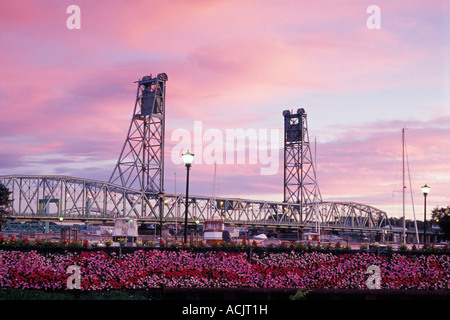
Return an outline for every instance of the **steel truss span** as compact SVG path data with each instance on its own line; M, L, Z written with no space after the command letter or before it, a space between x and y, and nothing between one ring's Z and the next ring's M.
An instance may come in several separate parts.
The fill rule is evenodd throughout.
M184 221L185 203L185 195L180 195L143 192L107 182L64 176L27 176L14 175L10 176L0 176L0 182L12 192L13 204L2 217L6 219L29 220L38 219L92 221L107 221L123 217L135 219L142 223L162 223L167 224ZM302 208L298 204L240 199L192 196L189 203L188 221L192 224L213 219L221 219L227 224L280 227L288 228L305 227L314 228L319 223L322 228L330 228L356 230L380 230L390 225L386 213L368 205L350 202L326 202L310 203Z

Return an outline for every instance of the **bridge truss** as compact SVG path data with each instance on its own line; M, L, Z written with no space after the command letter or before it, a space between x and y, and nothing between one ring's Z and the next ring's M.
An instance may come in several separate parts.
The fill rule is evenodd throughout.
M111 221L117 218L131 218L143 223L171 224L184 221L185 204L185 196L164 193L164 145L165 123L165 99L167 74L161 73L156 76L146 76L136 82L138 86L134 109L128 134L118 161L108 182L64 176L32 176L14 175L0 176L0 182L12 192L12 205L4 210L0 208L1 220L56 221L60 220L92 221ZM267 227L288 228L312 228L380 231L390 226L385 212L364 204L349 202L327 202L322 200L318 186L307 132L306 113L303 109L298 109L296 113L284 111L285 133L285 153L284 202L275 202L200 196L190 196L188 207L188 223L193 224L212 219L221 219L227 224Z
M134 109L128 133L123 148L116 166L110 178L109 182L119 184L123 186L148 192L156 192L161 193L164 189L164 142L165 120L165 94L166 82L168 78L165 73L160 73L156 77L148 76L144 76L141 80L137 81L138 86Z
M6 186L12 193L13 204L7 211L5 218L12 220L37 221L56 220L90 222L111 221L117 218L126 218L135 219L141 223L161 223L165 225L184 222L185 196L181 195L142 192L129 188L107 182L64 176L30 176L12 175L10 176L0 176L0 183ZM189 203L188 222L192 224L212 219L221 219L227 224L266 227L291 228L314 228L319 222L322 229L359 230L377 231L390 225L385 213L371 206L350 202L322 202L305 205L301 209L299 204L227 198L192 196Z

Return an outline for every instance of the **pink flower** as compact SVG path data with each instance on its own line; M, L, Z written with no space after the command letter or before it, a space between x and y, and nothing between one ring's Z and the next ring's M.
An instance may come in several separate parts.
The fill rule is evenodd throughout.
M163 286L186 287L258 287L333 288L366 288L367 268L371 265L379 266L382 279L381 283L383 288L403 289L448 289L450 280L450 263L448 255L417 256L413 259L396 253L389 259L368 253L338 254L309 251L305 252L292 252L253 254L250 262L246 252L234 253L217 251L197 252L183 250L171 251L152 250L146 251L138 250L131 253L122 254L120 258L115 254L108 254L102 251L92 252L53 254L41 254L37 251L22 252L14 251L0 251L0 287L32 288L41 289L64 289L69 276L66 272L68 266L75 264L80 267L82 290L140 289Z

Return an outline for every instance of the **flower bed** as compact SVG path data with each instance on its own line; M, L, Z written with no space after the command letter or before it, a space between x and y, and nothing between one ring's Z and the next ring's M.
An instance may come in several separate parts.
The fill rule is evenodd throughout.
M168 250L153 249L124 251L119 255L116 251L98 250L62 250L54 252L33 249L26 251L0 249L0 288L38 289L49 290L68 290L68 267L75 265L79 267L80 275L80 290L137 290L166 287L213 288L287 288L310 289L320 288L339 289L368 289L368 278L372 275L367 273L369 266L377 266L379 270L381 289L399 289L448 290L450 282L450 256L446 254L423 254L409 255L394 253L385 256L369 252L334 252L285 250L276 252L255 250L250 258L248 251L198 250L180 248Z

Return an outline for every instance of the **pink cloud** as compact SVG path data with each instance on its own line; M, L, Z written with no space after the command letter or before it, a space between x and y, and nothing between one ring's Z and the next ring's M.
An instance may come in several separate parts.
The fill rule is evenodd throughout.
M0 148L7 159L0 162L0 174L10 173L18 163L17 170L31 172L49 163L54 165L49 171L105 176L114 169L104 164L116 161L127 131L136 93L134 81L148 73L166 72L169 76L167 96L167 134L180 127L191 129L194 121L202 119L204 126L221 130L237 128L282 128L282 110L305 106L310 113L310 133L317 132L324 142L319 139L319 176L324 196L355 198L385 205L385 194L399 155L399 130L407 123L411 163L418 180L430 180L442 206L448 197L445 172L449 172L446 135L448 131L448 73L448 44L443 40L449 33L441 30L448 5L445 1L430 2L417 0L406 4L378 1L382 11L382 30L372 31L366 28L367 6L373 3L348 1L315 3L298 1L238 1L171 1L170 6L163 2L143 1L115 2L114 5L89 1L77 1L82 13L82 30L70 31L66 27L68 3L43 1L11 1L0 4L1 47L0 62L3 67L0 73ZM257 166L224 166L220 170L224 194L275 194L282 191L282 175L261 178ZM197 166L194 189L207 194L212 177L212 166ZM168 164L168 178L180 168ZM60 163L46 154L61 155ZM89 167L90 171L84 171L79 167Z
M392 196L399 200L402 187L402 163L401 126L394 130L395 123L390 124L362 126L355 130L345 131L333 141L320 146L318 154L320 187L323 195L334 198L356 199L361 195L361 201L372 201L375 206L392 209ZM449 117L429 122L405 122L408 160L414 197L416 198L416 205L422 203L420 188L424 183L434 184L434 194L433 205L445 206L449 199L449 170L448 165L450 158L448 139L442 138L450 135ZM406 179L408 202L410 197L409 178L407 174ZM411 217L411 208L409 208L409 217Z

